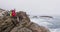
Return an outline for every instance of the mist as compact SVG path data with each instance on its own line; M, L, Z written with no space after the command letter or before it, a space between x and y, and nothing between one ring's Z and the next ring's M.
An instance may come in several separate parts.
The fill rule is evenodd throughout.
M60 15L60 0L0 0L0 8L8 10L15 9L17 10L15 11L24 11L31 15Z

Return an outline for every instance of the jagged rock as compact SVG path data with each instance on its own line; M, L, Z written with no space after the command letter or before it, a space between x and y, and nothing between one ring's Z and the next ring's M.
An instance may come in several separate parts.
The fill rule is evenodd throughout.
M0 26L0 32L9 32L14 26L14 25L9 17L8 19L1 23Z
M0 19L0 32L50 32L49 29L46 28L42 26L40 26L35 23L31 22L29 18L26 13L27 12L19 11L21 12L17 12L15 17L7 16L8 13L6 12L7 13L3 15L6 15L4 17ZM17 26L17 24L18 24L18 25Z
M12 31L17 32L26 32L24 31L28 32L27 31L28 28L28 31L33 32L50 32L49 29L46 28L42 26L37 25L36 23L30 22L30 20L28 16L27 17L26 13L21 11L22 12L17 13L20 20L20 21L19 25L20 24L17 28L16 26L14 29L13 28L11 32L14 32Z
M9 14L8 11L9 13L9 11L1 9L0 10L0 19L1 19Z

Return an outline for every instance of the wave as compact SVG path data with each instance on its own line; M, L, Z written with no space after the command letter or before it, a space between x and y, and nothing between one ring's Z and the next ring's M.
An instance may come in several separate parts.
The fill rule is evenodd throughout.
M39 25L45 26L46 27L50 29L51 31L52 32L60 32L60 28L59 30L60 26L60 15L59 17L57 16L52 16L55 18L51 19L53 18L50 19L50 18L45 19L47 18L39 18L41 17L37 18L30 18L32 22L37 23Z

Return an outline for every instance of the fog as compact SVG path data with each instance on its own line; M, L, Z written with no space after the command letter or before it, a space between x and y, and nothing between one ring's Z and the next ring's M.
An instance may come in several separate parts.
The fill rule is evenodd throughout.
M28 14L33 15L60 15L60 0L0 0L0 8L8 10L15 9L18 11L26 11Z

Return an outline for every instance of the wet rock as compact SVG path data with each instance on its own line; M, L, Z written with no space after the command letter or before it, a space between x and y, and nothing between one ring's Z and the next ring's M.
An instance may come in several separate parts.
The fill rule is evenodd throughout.
M41 17L52 18L54 17L51 16L39 16Z
M34 16L31 18L38 18L38 16Z

